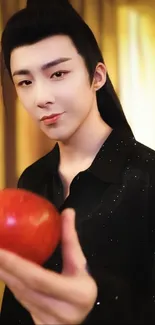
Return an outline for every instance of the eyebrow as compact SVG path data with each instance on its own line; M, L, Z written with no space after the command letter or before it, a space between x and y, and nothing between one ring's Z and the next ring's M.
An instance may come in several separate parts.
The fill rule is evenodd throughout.
M61 63L71 60L71 58L68 58L63 57L59 58L50 62L47 63L42 66L41 69L42 71L46 70L51 67L53 67ZM30 70L26 69L23 69L15 71L12 75L13 77L17 75L27 75L31 73Z

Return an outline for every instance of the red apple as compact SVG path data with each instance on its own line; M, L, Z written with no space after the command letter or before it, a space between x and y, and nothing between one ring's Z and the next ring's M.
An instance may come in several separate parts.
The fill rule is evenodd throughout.
M0 191L0 248L2 248L13 252L25 258L41 265L51 256L59 242L61 234L61 218L59 213L53 204L43 197L22 189L13 189L7 188Z

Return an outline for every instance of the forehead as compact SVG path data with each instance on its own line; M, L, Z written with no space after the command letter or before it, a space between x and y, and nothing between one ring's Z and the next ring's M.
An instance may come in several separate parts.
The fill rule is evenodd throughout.
M10 62L11 70L24 68L31 67L39 66L43 64L52 60L54 60L63 55L64 57L68 57L72 58L77 57L77 50L74 45L72 41L68 36L62 35L55 35L57 36L52 36L42 40L38 42L31 45L28 45L22 46L13 50L11 54Z

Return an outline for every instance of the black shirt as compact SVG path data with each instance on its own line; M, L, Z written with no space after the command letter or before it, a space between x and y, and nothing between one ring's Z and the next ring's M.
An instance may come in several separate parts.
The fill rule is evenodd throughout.
M88 262L89 271L96 280L98 287L98 297L93 309L85 320L85 324L119 324L130 325L155 324L155 276L154 267L155 245L155 152L136 141L128 126L114 129L100 149L91 166L85 171L79 173L72 181L68 198L64 201L62 184L58 174L59 156L59 148L57 144L53 150L26 169L20 177L18 186L42 195L55 204L60 211L67 207L73 207L76 211L76 226L80 242ZM10 291L6 288L3 301L0 324L16 324L29 325L33 324L30 315L16 300ZM60 273L62 268L61 251L60 245L44 266Z

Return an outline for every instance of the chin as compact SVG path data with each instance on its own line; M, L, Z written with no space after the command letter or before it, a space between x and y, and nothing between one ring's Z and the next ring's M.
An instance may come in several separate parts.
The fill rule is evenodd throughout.
M49 128L41 128L42 131L50 140L58 142L67 142L71 139L74 134L76 130L68 130L67 127L59 128L55 128L54 130L54 127L50 127L52 128L47 129Z
M52 140L52 141L61 142L66 142L72 137L67 134L52 134L49 132L44 132L48 138Z

